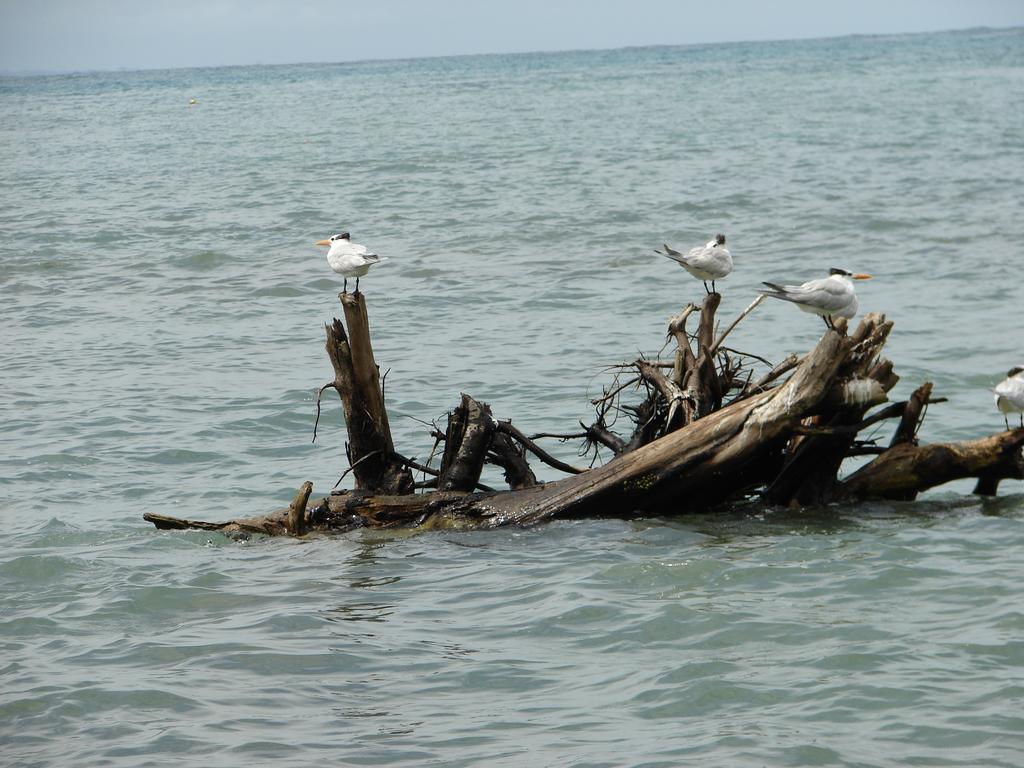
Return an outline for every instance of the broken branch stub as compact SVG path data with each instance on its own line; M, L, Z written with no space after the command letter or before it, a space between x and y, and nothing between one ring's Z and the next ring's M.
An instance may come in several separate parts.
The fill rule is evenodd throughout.
M459 405L449 414L445 440L445 446L437 488L441 491L472 491L479 481L495 427L489 406L463 393Z
M536 477L525 457L525 451L515 443L507 433L496 430L492 437L491 446L491 452L488 457L490 461L503 469L505 478L511 490L518 490L536 486L538 482Z
M903 413L899 424L890 443L890 447L902 444L916 443L916 437L918 429L923 418L924 410L929 402L933 386L931 382L925 382L912 394Z
M286 525L289 534L295 536L302 536L306 531L306 507L313 488L312 482L306 481L299 489L289 508Z

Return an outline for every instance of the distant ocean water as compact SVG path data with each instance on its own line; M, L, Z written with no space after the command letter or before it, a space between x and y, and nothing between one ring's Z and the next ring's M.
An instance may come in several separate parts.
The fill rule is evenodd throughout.
M140 519L145 511L214 520L283 506L306 478L325 494L345 468L340 408L330 401L313 445L314 389L330 378L321 325L339 312L337 280L312 242L342 230L391 258L363 280L397 447L422 459L432 446L425 427L469 392L525 430L571 430L616 363L659 352L667 317L704 289L651 250L664 242L686 248L725 231L736 262L718 316L730 318L748 304L761 280L805 281L836 265L878 275L859 287L862 311L885 311L897 324L886 349L901 377L897 399L928 378L949 403L931 408L921 437L931 442L980 436L1003 428L989 389L1011 365L1023 363L1024 29L380 62L0 78L0 523L0 644L0 763L21 766L296 765L962 765L1019 766L1024 748L1024 496L1020 482L1005 482L997 500L972 498L968 482L930 492L920 502L663 519L559 523L529 530L411 535L362 532L328 539L234 541L214 534L158 532ZM763 305L735 331L733 345L774 359L812 347L822 324L781 304ZM577 462L574 444L551 449Z

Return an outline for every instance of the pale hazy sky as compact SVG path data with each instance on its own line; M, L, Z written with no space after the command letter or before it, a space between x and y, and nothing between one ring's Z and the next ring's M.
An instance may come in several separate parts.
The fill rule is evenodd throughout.
M1006 27L1024 25L1024 0L416 0L0 0L0 71L49 71L159 68L263 63L322 62L460 54L602 48L644 45L838 36L855 33L895 33L967 28L977 26Z

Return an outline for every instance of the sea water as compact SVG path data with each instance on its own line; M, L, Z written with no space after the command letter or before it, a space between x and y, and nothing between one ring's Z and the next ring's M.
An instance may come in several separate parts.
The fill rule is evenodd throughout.
M883 311L896 323L886 350L901 378L894 400L928 379L948 402L928 409L923 441L968 439L1003 429L990 389L1023 355L1024 29L918 35L334 64L0 77L0 595L0 763L23 766L294 765L1019 765L1024 747L1024 497L1020 481L1005 481L996 500L974 498L966 481L927 493L918 501L636 520L560 522L524 530L414 535L363 531L331 538L234 540L206 532L159 532L140 518L144 511L217 521L284 506L304 479L326 494L346 468L341 410L329 391L314 444L315 390L333 377L322 344L341 286L314 242L343 231L390 259L362 279L397 449L425 461L434 443L428 432L467 391L526 431L572 432L612 377L608 367L661 351L668 317L705 289L653 248L688 248L725 232L737 267L719 286L724 320L748 305L761 281L801 282L838 267L877 275L858 287L862 312ZM780 302L764 302L730 336L730 345L772 361L813 347L824 325ZM551 452L579 464L578 443L548 441Z

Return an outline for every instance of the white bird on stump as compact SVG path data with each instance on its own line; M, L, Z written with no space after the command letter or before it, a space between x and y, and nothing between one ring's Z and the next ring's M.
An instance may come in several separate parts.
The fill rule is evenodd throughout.
M1010 368L1007 374L1007 378L994 387L995 404L1004 417L1007 430L1009 429L1008 413L1017 412L1021 414L1021 427L1024 427L1024 367L1019 367Z
M871 279L872 275L860 273L855 274L843 269L831 268L829 277L809 281L799 285L781 285L764 281L768 289L759 291L765 295L791 302L804 311L822 316L827 327L834 328L833 317L853 318L857 312L858 302L852 281Z
M371 267L387 258L379 256L360 244L351 242L349 232L344 232L333 236L327 240L318 241L315 245L328 246L327 261L333 271L345 277L343 293L347 293L347 279L354 277L356 281L355 293L359 294L359 278L366 275Z
M655 252L663 255L675 261L689 273L704 282L704 287L709 294L716 291L715 280L724 278L730 274L733 268L733 263L730 251L725 247L726 239L724 234L719 234L704 246L692 248L686 254L676 251L667 245L663 245L665 252L655 249ZM709 291L707 284L708 279L713 284Z

